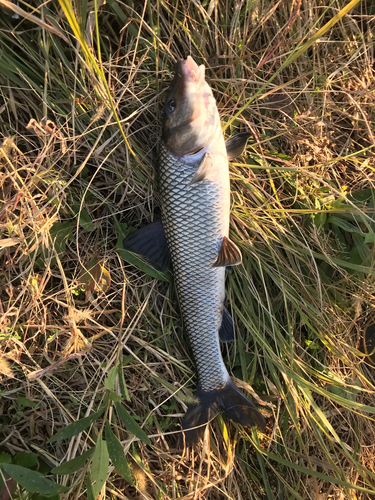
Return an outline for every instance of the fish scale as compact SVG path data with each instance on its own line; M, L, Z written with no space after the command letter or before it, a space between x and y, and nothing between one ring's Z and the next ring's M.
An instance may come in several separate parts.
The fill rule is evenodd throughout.
M206 181L188 186L202 159L204 152L197 156L197 161L188 164L162 145L160 160L160 183L163 212L162 219L171 255L178 296L184 320L184 326L189 337L197 367L200 388L207 392L219 389L225 386L229 377L221 356L218 332L221 323L224 297L225 268L216 268L212 267L218 253L223 235L221 219L224 214L220 214L222 188L220 181L216 184Z

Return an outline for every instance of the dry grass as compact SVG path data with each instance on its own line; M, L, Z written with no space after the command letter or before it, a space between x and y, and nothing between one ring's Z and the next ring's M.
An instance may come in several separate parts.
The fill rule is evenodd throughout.
M96 19L94 5L75 7L76 25L68 3L40 5L31 13L41 21L16 19L0 10L0 137L0 294L1 450L11 455L25 450L38 456L38 470L44 473L90 449L107 420L122 444L134 477L134 486L125 482L110 465L101 498L194 499L366 499L375 494L374 445L374 371L359 350L364 327L374 316L374 73L374 11L371 2L361 1L318 40L278 72L283 62L345 6L345 0L331 2L216 1L100 3ZM232 236L244 253L244 264L228 278L228 301L245 339L224 350L229 370L259 402L270 423L263 435L216 417L211 440L181 456L176 435L194 386L194 368L183 332L173 287L168 281L158 280L122 259L115 244L129 228L144 224L161 211L155 180L163 97L173 71L173 61L189 54L207 65L207 76L216 96L226 135L249 128L254 136L242 161L231 165L233 211ZM151 439L151 446L141 442L120 423L108 395L108 374L121 360L128 396L123 403ZM104 401L106 412L85 432L49 445L46 440L68 424L96 412ZM55 478L72 489L60 498L87 499L86 477L92 466L91 458L76 472ZM11 498L37 498L17 490ZM113 391L122 394L118 377ZM266 82L266 88L251 101Z

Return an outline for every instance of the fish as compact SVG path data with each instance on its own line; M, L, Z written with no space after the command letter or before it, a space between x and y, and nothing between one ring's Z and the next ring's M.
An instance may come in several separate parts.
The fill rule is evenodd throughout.
M183 441L186 446L192 446L203 436L206 426L218 413L223 412L232 420L245 426L254 426L264 430L266 421L263 415L232 381L222 357L220 342L235 341L236 333L235 325L229 311L224 307L226 270L242 262L241 250L229 237L230 209L230 185L228 160L233 159L243 152L250 134L246 132L235 135L225 142L216 102L211 89L205 78L205 65L198 66L189 55L186 59L177 61L173 80L169 88L165 102L159 163L159 177L162 219L145 226L123 240L124 248L142 256L157 269L165 272L172 262L173 274L183 321L183 327L187 334L197 369L198 383L194 396L195 402L189 405L182 423Z

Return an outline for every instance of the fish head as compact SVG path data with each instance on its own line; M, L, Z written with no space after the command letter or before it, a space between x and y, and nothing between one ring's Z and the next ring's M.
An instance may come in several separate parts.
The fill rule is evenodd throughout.
M205 79L205 65L198 66L189 55L186 60L181 60L176 63L174 78L169 88L164 109L163 132L162 136L164 143L179 155L186 155L196 153L208 145L215 133L217 127L220 122L215 100L208 84Z

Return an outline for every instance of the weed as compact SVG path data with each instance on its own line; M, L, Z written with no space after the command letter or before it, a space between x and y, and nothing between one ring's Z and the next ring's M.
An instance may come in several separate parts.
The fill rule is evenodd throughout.
M172 2L49 2L32 6L0 0L0 201L0 369L2 384L0 411L3 495L39 499L47 495L64 498L128 498L289 499L368 498L375 493L373 413L375 409L373 367L363 352L363 330L374 322L374 123L373 8L370 2L336 0L332 2L203 1ZM241 248L244 263L227 278L228 305L243 336L223 351L230 373L270 419L265 434L242 428L219 415L212 424L211 439L182 455L176 444L182 416L192 398L195 370L183 332L171 275L160 273L120 248L123 237L160 213L156 173L163 95L172 78L174 61L189 54L206 66L206 75L216 97L226 136L248 129L253 134L242 161L230 165L232 193L231 237Z

